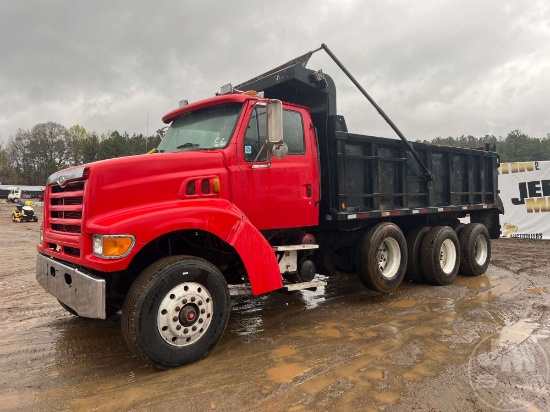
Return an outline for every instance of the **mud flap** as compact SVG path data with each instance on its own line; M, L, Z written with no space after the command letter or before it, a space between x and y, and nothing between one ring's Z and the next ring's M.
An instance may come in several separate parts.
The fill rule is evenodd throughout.
M226 241L236 249L244 264L247 271L253 295L257 295L278 289L283 286L278 263L271 246L263 236L245 217L235 223L226 239Z

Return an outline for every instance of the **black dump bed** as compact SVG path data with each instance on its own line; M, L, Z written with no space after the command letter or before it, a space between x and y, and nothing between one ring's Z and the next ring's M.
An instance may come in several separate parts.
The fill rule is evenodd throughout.
M413 143L413 147L434 177L433 181L429 181L409 150L399 140L361 135L344 132L334 132L329 139L329 145L332 149L331 155L333 174L331 191L333 198L331 202L333 219L349 219L349 214L357 214L361 217L378 217L388 215L401 215L449 211L465 211L477 209L485 209L496 203L498 156L494 151L463 149L417 143Z

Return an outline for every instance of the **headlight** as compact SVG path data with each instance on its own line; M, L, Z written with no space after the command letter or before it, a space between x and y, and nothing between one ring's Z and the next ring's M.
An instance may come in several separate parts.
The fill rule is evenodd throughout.
M135 237L131 235L93 235L93 252L95 256L106 259L117 259L122 258L129 254L135 243Z

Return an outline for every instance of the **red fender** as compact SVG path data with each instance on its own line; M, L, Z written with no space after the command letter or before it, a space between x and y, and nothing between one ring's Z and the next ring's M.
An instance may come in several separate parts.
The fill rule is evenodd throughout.
M235 224L226 240L230 244L237 250L246 268L253 294L257 295L281 288L283 286L279 266L275 254L267 241L263 236L247 218L243 215L240 221Z
M242 260L246 269L253 294L257 295L278 289L283 286L278 263L275 254L267 241L240 209L225 199L195 199L175 204L159 203L143 208L124 211L117 215L99 216L95 219L90 219L84 230L88 233L115 234L133 234L136 238L136 244L130 254L124 259L107 261L88 255L88 262L96 269L105 271L124 270L132 259L147 243L160 236L178 230L195 229L211 233L233 246ZM166 219L159 219L159 216L170 216Z

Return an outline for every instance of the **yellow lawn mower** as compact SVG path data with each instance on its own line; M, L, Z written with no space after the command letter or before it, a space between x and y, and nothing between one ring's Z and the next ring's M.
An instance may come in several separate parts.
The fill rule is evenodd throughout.
M35 213L32 207L32 202L28 201L24 204L26 205L20 204L16 204L16 209L12 213L12 222L27 222L32 221L37 222L38 218Z

